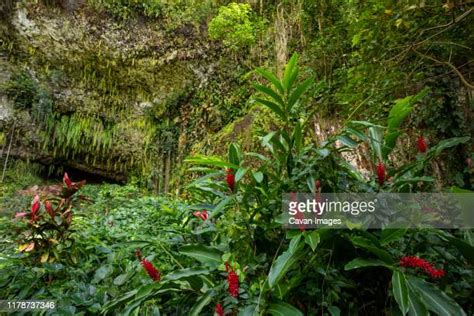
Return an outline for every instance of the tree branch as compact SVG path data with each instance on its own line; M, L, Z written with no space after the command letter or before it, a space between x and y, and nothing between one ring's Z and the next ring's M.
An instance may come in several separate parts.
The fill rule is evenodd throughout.
M422 57L430 60L436 63L445 65L451 68L458 76L463 84L467 87L473 90L474 90L474 84L469 83L464 77L462 73L452 64L450 62L442 61L441 61L430 56L422 53L418 51L415 49L413 49L413 51Z

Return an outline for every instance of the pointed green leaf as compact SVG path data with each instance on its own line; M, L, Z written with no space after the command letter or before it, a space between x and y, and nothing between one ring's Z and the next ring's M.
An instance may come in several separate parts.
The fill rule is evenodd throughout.
M346 264L344 268L346 271L349 270L367 267L383 266L392 269L393 267L389 265L387 265L384 261L376 259L372 259L356 258Z
M306 234L305 239L306 244L308 244L311 248L313 252L314 252L316 248L320 241L320 239L319 232L315 230L312 231Z
M221 260L222 252L215 248L205 246L196 244L197 245L187 245L180 248L179 252L184 255L189 256L203 263L213 266L220 264Z
M408 283L413 290L420 295L422 299L426 304L426 306L429 310L439 314L440 315L467 315L464 311L455 301L434 285L423 280L415 277L408 277Z
M248 168L240 167L237 171L235 175L235 181L237 182L241 180L248 170Z
M274 87L282 94L284 93L284 89L282 84L278 78L275 75L268 71L262 68L258 68L255 70L273 84Z
M229 145L229 151L228 156L229 162L233 164L234 165L240 165L240 160L241 162L242 155L239 148L237 144L233 143Z
M296 87L289 97L288 102L288 109L290 112L292 108L296 103L299 99L308 89L314 82L313 78L308 78L301 84Z
M254 88L259 91L265 94L269 97L271 98L283 108L285 107L285 104L283 100L279 94L270 88L262 85L257 84L253 84Z
M212 297L210 294L210 292L207 292L207 293L200 297L196 302L191 309L189 313L190 316L197 316L201 315L201 313L204 307L206 307L212 301Z
M403 237L406 233L408 229L391 229L385 228L382 232L380 240L380 244L383 246L392 242L398 240Z
M413 291L409 285L408 286L408 292L409 306L408 315L411 316L428 316L429 314L427 309L424 303L421 299L418 294Z
M298 54L296 53L292 55L292 56L287 64L285 68L283 79L283 86L287 92L287 93L290 91L292 83L296 77L297 71L297 66L296 66L298 58Z
M283 302L278 302L280 303L275 303L270 305L267 311L268 314L274 316L302 316L304 315L300 310L293 306L287 303Z
M270 269L268 277L269 287L273 288L276 284L287 272L299 259L300 255L296 253L292 253L289 251L285 251L277 258Z
M408 311L409 307L408 296L408 290L405 277L403 273L397 270L396 269L393 273L392 278L392 289L396 302L397 302L401 312L404 316Z
M282 120L286 121L287 117L286 114L282 108L273 102L266 100L258 98L255 98L255 100L263 105L267 106L269 109L279 116Z

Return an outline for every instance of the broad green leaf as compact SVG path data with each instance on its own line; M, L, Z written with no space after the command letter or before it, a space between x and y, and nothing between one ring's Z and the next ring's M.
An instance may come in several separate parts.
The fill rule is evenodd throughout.
M396 145L396 141L401 134L401 131L393 131L395 132L390 132L385 135L382 151L384 159L386 159Z
M238 316L253 316L257 315L256 312L256 306L254 305L249 305L251 306L247 306L244 308L239 310Z
M109 302L108 304L104 306L103 310L106 311L110 309L115 306L119 305L131 299L138 293L138 289L136 289L126 293L122 296L119 298Z
M344 145L348 147L353 148L357 146L358 144L357 142L352 139L348 136L344 135L339 135L335 137L338 140Z
M207 269L189 268L185 268L185 269L178 270L166 275L163 277L163 281L168 280L172 280L172 281L193 276L200 275L208 275L211 271Z
M245 153L246 157L247 156L255 157L263 161L268 162L270 161L270 159L262 155L257 153L249 152L250 153Z
M212 301L212 297L210 294L210 292L207 292L207 293L200 297L196 302L191 309L189 313L189 315L193 316L197 316L201 315L201 313L204 307L206 307Z
M429 149L426 155L429 156L436 156L440 154L443 150L456 146L460 144L465 143L470 140L470 139L469 135L465 137L457 137L446 139L441 141L436 145Z
M371 147L373 153L375 153L376 159L377 157L379 161L383 161L382 152L382 133L380 128L374 127L369 127L368 132L369 130L369 143Z
M300 244L300 242L302 235L300 232L299 234L293 237L290 242L288 250L289 252L294 253L300 249L301 242Z
M242 155L239 148L237 144L233 143L229 146L229 152L228 156L229 162L233 164L234 165L239 166L240 164L241 159Z
M301 84L296 87L289 97L288 102L288 110L290 111L299 99L308 89L314 82L313 78L308 78Z
M330 306L329 305L328 310L331 316L340 316L341 314L341 313L340 309L336 306Z
M259 171L255 172L252 172L252 174L254 178L257 183L261 183L263 180L263 173Z
M408 294L409 306L408 315L411 316L428 316L429 314L424 302L421 299L418 294L414 292L410 286L408 286Z
M96 270L93 280L93 283L99 282L105 278L113 272L113 267L109 265L105 265Z
M422 299L426 304L426 306L429 310L439 314L440 315L467 315L464 311L455 301L434 285L423 280L415 277L407 277L408 283L410 287L414 290L414 292L418 293Z
M274 87L282 94L284 93L284 89L282 84L278 78L275 75L268 71L262 68L258 68L255 70L273 84Z
M214 218L219 215L232 200L232 197L228 196L227 196L213 209L208 219L210 219Z
M367 140L367 136L362 132L353 128L347 127L343 130L345 130L345 132L351 134L355 136L362 141L366 141Z
M382 231L380 239L380 244L383 246L392 242L398 240L403 237L406 233L408 229L389 229L387 228Z
M268 281L271 288L273 288L276 284L286 273L295 263L299 260L300 254L296 253L291 253L289 250L282 253L275 261L270 269L268 277Z
M268 108L276 114L284 121L286 121L287 120L287 116L285 112L280 106L275 103L268 100L261 99L259 98L255 98L255 100L263 105L267 106Z
M293 306L287 303L283 302L278 302L280 303L274 303L270 305L267 311L268 314L275 316L302 316L304 315L300 310Z
M316 230L312 230L314 231L308 232L305 236L305 241L311 248L313 252L314 252L316 248L320 241L320 239L319 232Z
M235 174L235 180L236 182L240 181L248 170L248 168L240 167Z
M372 259L356 258L346 264L344 268L346 271L349 270L368 267L382 266L385 267L392 269L393 267L389 265L387 265L384 261L377 259Z
M428 93L428 89L421 90L421 92L414 96L408 96L402 99L397 100L392 108L389 113L387 121L387 132L384 139L384 145L382 149L383 158L386 159L395 146L397 138L401 135L400 127L405 118L411 113L413 109L413 105L426 95Z
M353 236L351 239L352 243L357 247L363 248L376 255L382 260L390 265L394 263L394 259L393 259L392 255L385 250L383 249L378 245L366 238L358 236Z
M124 273L126 274L122 274L118 276L114 279L113 284L119 286L125 283L128 277L128 274Z
M408 290L405 277L403 273L397 270L395 270L394 272L393 270L392 281L392 289L396 302L397 302L401 312L404 316L408 311L409 307L408 296Z
M261 92L265 94L274 100L274 102L278 104L283 108L285 107L285 104L283 100L279 94L270 88L262 85L257 84L253 84L254 88Z
M291 86L296 76L295 77L295 72L297 72L297 66L296 66L298 59L298 54L294 53L287 64L286 65L283 77L283 86L288 93L291 88Z
M187 245L180 248L179 253L192 257L201 262L207 264L214 266L220 264L221 260L222 252L215 248L209 247L202 245Z

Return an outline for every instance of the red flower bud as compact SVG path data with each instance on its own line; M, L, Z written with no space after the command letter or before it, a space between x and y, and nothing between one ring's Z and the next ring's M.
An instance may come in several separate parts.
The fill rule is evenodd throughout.
M217 303L215 307L215 311L218 316L223 316L225 315L224 312L222 305L219 303Z
M35 195L35 196L32 202L31 212L32 214L36 214L38 211L40 207L40 200L39 195Z
M70 179L67 173L65 172L63 177L63 181L65 185L66 185L68 189L69 188L73 187L74 184Z
M319 191L321 187L321 184L319 179L315 181L315 186L317 191Z
M150 262L146 259L142 259L140 263L144 268L152 280L156 281L160 281L161 277L161 275L160 271L155 268L151 262Z
M40 208L40 200L39 195L35 195L34 200L33 198L32 204L30 216L30 222L32 223L38 221L39 218L38 213L38 212Z
M471 158L467 158L466 161L467 166L469 169L472 165L472 159Z
M44 204L45 204L45 208L47 212L51 217L52 218L54 219L54 211L50 202L46 200Z
M378 183L381 185L383 185L385 181L385 174L386 176L385 168L384 164L381 162L379 162L376 167L376 171L378 180Z
M427 145L425 140L423 136L419 136L417 139L417 147L419 152L421 153L425 153L427 150Z
M232 192L234 191L235 183L235 177L231 168L230 168L228 169L227 170L226 181L229 188Z

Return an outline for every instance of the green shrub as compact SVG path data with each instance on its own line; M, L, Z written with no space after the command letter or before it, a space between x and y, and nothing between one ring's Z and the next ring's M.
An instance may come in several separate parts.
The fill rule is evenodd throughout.
M21 109L29 109L38 101L38 97L37 97L39 89L38 83L37 83L29 72L24 70L17 73L13 74L9 81L5 84L4 89L7 96L13 100L16 108Z
M221 7L217 16L213 18L208 27L208 32L211 39L222 40L223 44L231 49L236 50L242 47L248 46L255 43L257 32L259 28L259 23L256 19L249 4L243 3L236 3L234 2L226 6Z

